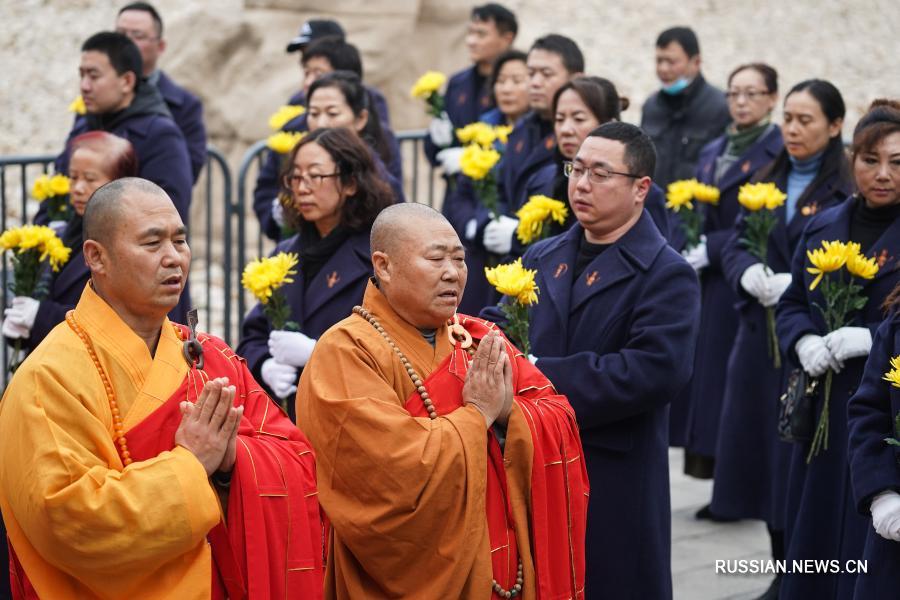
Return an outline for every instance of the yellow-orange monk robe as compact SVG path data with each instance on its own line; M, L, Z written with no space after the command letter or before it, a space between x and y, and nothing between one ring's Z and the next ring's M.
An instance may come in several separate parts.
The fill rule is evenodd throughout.
M396 314L378 289L369 283L363 305L400 348L435 400L440 418L428 419L409 374L387 341L365 318L354 314L324 333L302 374L297 397L298 423L316 450L320 502L332 525L325 591L325 598L453 598L485 600L492 597L492 578L508 590L516 581L516 559L521 559L524 575L523 598L583 597L583 540L588 485L572 408L522 355L512 349L515 399L502 454L481 413L472 406L462 406L460 391L469 360L459 344L451 343L446 325L438 329L433 347L418 330ZM553 516L553 532L540 529L546 523L544 495L535 502L532 493L535 466L542 492L550 488L565 500ZM461 320L478 341L492 326L467 316ZM451 393L456 404L448 410L436 400ZM551 436L558 442L548 452L544 447ZM511 560L495 560L498 554L508 554ZM548 560L548 549L557 556Z
M0 404L0 505L11 543L22 572L17 598L208 599L229 590L263 589L252 598L270 598L267 576L283 587L289 581L288 570L314 573L316 550L303 547L287 537L270 572L254 561L267 546L265 517L252 513L253 521L245 529L240 508L270 500L259 512L280 516L285 507L306 515L308 500L286 492L297 479L308 483L309 496L315 497L312 456L301 435L253 383L246 368L220 340L202 335L201 344L208 357L206 370L189 369L182 352L181 330L165 320L155 354L88 285L71 316L93 346L97 360L111 383L134 459L126 468L114 441L113 415L100 371L74 328L65 322L56 327L17 371ZM196 401L203 379L226 375L237 388L236 403L245 407L238 438L239 446L229 504L229 530L225 532L219 499L200 462L186 449L173 445L180 400ZM248 479L251 450L269 468L254 481ZM214 567L213 555L224 546L234 558ZM322 538L317 514L311 514L314 539ZM253 487L265 480L270 487L267 494ZM207 542L210 531L225 533ZM316 598L320 583L309 588Z

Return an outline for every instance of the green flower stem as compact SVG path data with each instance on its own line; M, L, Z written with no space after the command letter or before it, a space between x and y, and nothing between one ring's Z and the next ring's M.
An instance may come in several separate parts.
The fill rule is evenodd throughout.
M740 239L741 244L768 269L768 240L778 221L775 211L764 209L746 215L744 219L746 226L745 236ZM774 307L766 307L767 327L767 342L768 354L773 360L773 366L777 369L781 369L781 358L775 323Z
M767 326L768 341L769 355L773 358L773 362L775 369L781 369L781 363L780 350L776 330L775 311L774 307L766 307Z
M295 322L288 320L290 315L290 307L284 295L278 291L275 290L267 303L263 304L263 311L265 315L271 323L274 330L299 331L299 325Z
M444 110L444 96L438 92L432 92L429 96L427 102L429 108L428 113L437 118L440 118Z
M830 368L826 375L825 385L823 397L823 405L810 448L806 460L807 464L823 450L828 450L829 420L829 414L830 396L834 372Z
M702 231L702 216L698 210L692 208L678 212L680 219L680 225L685 235L686 241L685 250L690 250L699 245Z
M529 331L529 325L527 308L515 300L510 298L510 301L501 305L502 310L507 319L507 325L506 329L508 336L513 342L526 356L530 354Z

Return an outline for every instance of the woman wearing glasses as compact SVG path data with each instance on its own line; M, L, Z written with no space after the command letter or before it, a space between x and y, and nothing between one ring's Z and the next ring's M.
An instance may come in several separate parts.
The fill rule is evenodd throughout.
M841 136L845 107L840 93L831 83L820 80L807 80L794 86L785 98L782 125L785 147L774 161L760 171L752 180L773 183L788 196L784 205L776 210L777 224L768 239L766 265L751 254L740 240L745 236L747 223L742 212L723 250L721 260L724 276L737 298L738 325L736 335L729 338L731 350L726 369L727 379L719 432L711 509L713 514L729 518L749 518L765 520L769 528L774 559L783 559L785 519L784 501L790 445L780 441L776 433L778 399L783 389L784 373L790 370L794 359L782 351L781 368L776 368L769 346L766 309L775 305L791 281L791 264L805 226L814 215L845 200L852 187Z
M300 331L275 331L259 304L249 312L242 325L242 339L236 353L244 357L257 380L263 382L273 397L288 398L294 393L300 370L304 367L319 336L332 325L350 314L352 307L361 302L371 269L369 250L369 231L378 213L394 201L391 191L379 176L369 150L356 134L346 128L321 128L311 132L291 151L283 182L292 201L285 209L286 222L299 233L280 243L275 251L299 254L299 265L293 282L282 288L291 309L289 320L299 324ZM293 412L293 402L288 402L289 412Z
M712 478L721 410L725 393L727 360L737 327L737 316L734 306L738 298L726 280L722 265L722 248L732 231L739 209L737 198L740 187L777 156L783 147L780 128L771 122L771 114L778 100L777 72L767 64L755 63L737 67L730 75L726 94L732 121L723 134L701 150L697 171L697 180L717 187L720 191L719 204L706 206L701 244L682 252L700 276L703 296L700 331L691 386L672 404L670 445L685 447L685 474L704 479ZM677 248L684 248L684 237L677 215L672 215ZM698 518L712 518L707 505L696 514Z

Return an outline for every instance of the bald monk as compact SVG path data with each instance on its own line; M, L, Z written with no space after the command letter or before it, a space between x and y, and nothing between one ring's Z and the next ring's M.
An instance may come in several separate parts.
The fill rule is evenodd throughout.
M302 375L297 396L298 424L316 448L320 501L332 524L325 588L325 598L558 598L584 598L584 534L588 485L576 423L569 402L555 391L549 381L488 322L455 313L467 280L463 246L447 220L425 205L402 204L383 209L371 228L371 250L375 277L366 290L362 306L322 335Z
M40 344L17 371L0 403L0 505L13 551L12 580L15 598L96 599L320 598L322 586L322 534L315 489L314 458L307 441L253 379L245 365L221 340L169 322L165 314L177 304L189 270L191 256L184 225L171 200L160 187L143 179L127 178L108 183L95 192L84 216L84 258L92 276L74 310Z

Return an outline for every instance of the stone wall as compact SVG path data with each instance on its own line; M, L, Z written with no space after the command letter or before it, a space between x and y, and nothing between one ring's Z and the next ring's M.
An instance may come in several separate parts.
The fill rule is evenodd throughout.
M554 30L571 36L584 48L589 72L611 78L633 102L624 119L639 121L641 102L656 86L653 65L653 44L658 31L673 24L689 24L699 32L707 78L721 86L730 69L742 62L763 59L779 69L783 89L808 76L830 78L844 93L850 113L845 134L873 96L900 96L896 57L900 12L892 0L849 1L827 0L687 0L636 0L625 2L513 0L507 3L519 14L521 26L518 46L525 49L536 36ZM297 55L286 55L284 47L306 17L326 15L339 19L364 54L366 78L387 93L397 130L422 126L427 121L421 106L407 97L410 84L429 67L451 72L466 65L463 35L471 0L444 2L432 0L156 0L166 22L169 48L161 63L174 77L203 98L212 141L235 160L253 142L266 134L266 117L300 85ZM5 73L0 82L0 155L58 151L73 118L65 109L77 90L78 47L81 41L95 31L111 27L119 3L106 0L27 0L4 2L0 9L5 33L0 43Z

